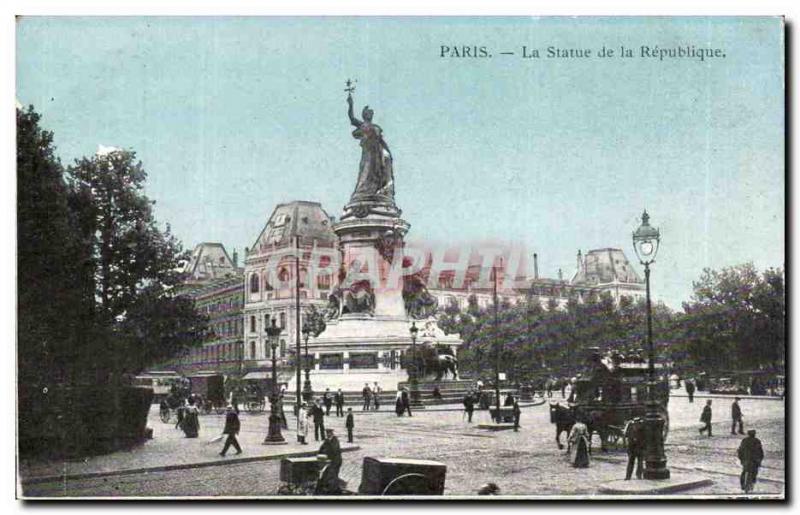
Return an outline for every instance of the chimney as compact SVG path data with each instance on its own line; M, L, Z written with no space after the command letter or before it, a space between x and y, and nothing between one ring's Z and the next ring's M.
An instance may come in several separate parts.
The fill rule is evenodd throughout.
M537 253L533 253L534 265L534 279L538 281L539 276L538 269L538 257Z
M558 271L558 277L559 281L563 281L563 273L561 268L559 268Z
M236 249L234 247L232 258L232 260L234 268L238 268L238 254Z
M582 254L581 250L579 249L577 253L577 271L581 271L583 267L583 263Z

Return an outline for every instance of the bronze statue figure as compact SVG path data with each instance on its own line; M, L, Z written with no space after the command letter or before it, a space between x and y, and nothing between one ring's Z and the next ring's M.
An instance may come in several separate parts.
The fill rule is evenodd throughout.
M356 128L352 133L353 137L360 140L362 152L357 183L351 199L355 200L378 195L394 199L394 190L392 160L392 154L383 138L382 129L376 124L372 123L374 112L369 106L365 106L362 111L363 121L356 118L353 111L353 99L351 94L354 88L348 80L348 114L351 124Z

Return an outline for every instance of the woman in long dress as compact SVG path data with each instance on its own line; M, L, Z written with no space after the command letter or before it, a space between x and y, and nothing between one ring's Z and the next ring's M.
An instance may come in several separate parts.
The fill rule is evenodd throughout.
M186 438L197 438L199 431L199 411L195 403L195 399L191 397L188 401L188 406L185 407L184 412L184 416L181 425L181 429L184 431Z
M402 391L398 389L396 397L395 410L395 411L398 417L403 415L404 411L405 411L405 407L402 396Z
M570 433L568 440L568 452L570 457L570 461L573 467L580 468L587 468L590 462L589 455L589 434L587 425L582 421L578 420L574 425Z

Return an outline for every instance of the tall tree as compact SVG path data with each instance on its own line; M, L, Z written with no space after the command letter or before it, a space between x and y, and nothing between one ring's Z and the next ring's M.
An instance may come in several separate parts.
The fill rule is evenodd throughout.
M187 257L167 225L165 232L160 230L153 215L153 202L144 193L146 173L131 151L117 150L106 154L79 159L68 170L70 206L76 217L88 264L84 279L92 288L96 302L96 318L98 326L106 330L93 341L95 361L91 366L97 372L135 372L151 359L157 359L180 353L186 347L200 343L207 334L205 317L197 315L188 300L179 296L174 288L182 279L177 263Z
M67 192L62 166L54 154L53 134L39 127L40 116L31 106L26 110L17 109L17 212L18 356L20 381L26 384L38 384L68 380L73 374L73 365L80 354L82 338L88 330L87 325L91 317L91 293L82 287L80 280L81 254L80 241L68 207Z

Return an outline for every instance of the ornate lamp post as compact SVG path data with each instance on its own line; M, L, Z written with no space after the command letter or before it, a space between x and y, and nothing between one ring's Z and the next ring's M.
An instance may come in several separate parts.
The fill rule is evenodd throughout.
M281 433L281 418L278 405L279 399L277 384L277 367L276 352L278 345L278 339L282 329L276 326L276 318L271 318L271 326L266 328L267 333L271 350L272 368L272 384L270 400L270 410L268 434L263 443L268 445L281 444L287 443Z
M305 323L302 328L302 332L305 343L305 360L304 365L305 379L303 387L303 397L304 401L309 402L313 396L313 391L310 379L308 344L309 338L312 331L308 323Z
M410 330L412 341L412 359L411 361L412 365L409 371L410 379L410 385L411 389L410 394L411 400L410 398L411 405L418 408L422 406L422 402L420 396L418 381L416 342L419 329L415 326L417 325L413 321Z
M648 213L644 210L642 217L642 222L639 228L632 235L634 249L638 259L645 269L648 360L648 395L646 407L645 425L646 445L644 479L666 479L670 478L670 472L666 465L667 461L664 451L663 434L664 421L659 414L659 405L653 395L658 385L655 375L653 339L652 334L652 316L650 290L650 266L654 261L659 248L660 240L660 234L658 229L650 226Z

